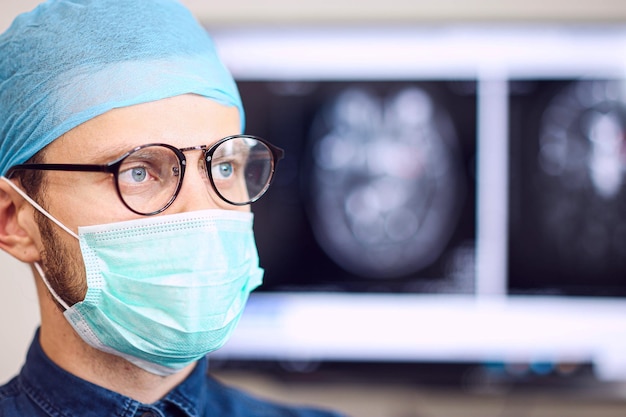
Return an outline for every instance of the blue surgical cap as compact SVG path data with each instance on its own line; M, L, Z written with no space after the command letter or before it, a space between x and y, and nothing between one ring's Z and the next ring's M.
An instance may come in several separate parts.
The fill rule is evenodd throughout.
M188 93L204 96L223 104L238 107L243 131L244 115L237 87L231 75L219 59L211 39L186 8L171 0L49 0L30 12L18 16L8 30L0 36L0 175L4 175L10 167L26 161L47 145L76 126L110 110Z

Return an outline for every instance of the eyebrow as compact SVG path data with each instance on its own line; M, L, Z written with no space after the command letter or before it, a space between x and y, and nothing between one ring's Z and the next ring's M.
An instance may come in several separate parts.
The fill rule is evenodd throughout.
M144 144L135 145L137 144L133 144L131 145L116 145L103 149L96 149L94 158L85 163L92 164L105 165L120 158L121 156L135 148Z

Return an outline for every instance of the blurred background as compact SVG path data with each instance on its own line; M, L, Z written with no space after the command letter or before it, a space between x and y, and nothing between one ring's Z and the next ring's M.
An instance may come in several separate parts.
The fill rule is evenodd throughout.
M626 20L624 1L390 1L334 2L234 1L221 4L186 0L187 4L213 36L224 61L236 77L247 114L246 133L263 136L287 151L272 189L253 208L261 262L266 271L265 282L252 298L232 341L211 356L212 372L224 380L271 399L327 405L355 416L421 417L448 416L619 416L626 414ZM30 270L2 253L0 257L1 339L0 382L17 373L39 318ZM0 4L0 31L5 29L16 14L34 8L36 0Z

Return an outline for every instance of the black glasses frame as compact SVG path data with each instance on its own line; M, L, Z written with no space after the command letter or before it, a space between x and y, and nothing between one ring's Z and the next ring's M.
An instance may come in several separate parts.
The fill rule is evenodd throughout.
M259 137L248 135L232 135L221 139L209 147L208 145L200 145L192 147L178 148L168 144L160 143L149 143L134 148L113 161L105 164L60 164L56 163L36 164L20 164L10 167L6 175L9 180L16 171L27 170L65 171L82 172L100 172L112 174L116 190L119 198L128 209L136 214L148 216L158 214L164 211L175 201L182 186L186 165L186 159L184 152L202 149L208 178L214 191L223 201L236 206L248 205L256 201L265 194L272 182L278 162L284 157L284 150ZM180 165L180 178L175 191L170 199L161 209L147 213L140 212L130 207L124 199L120 190L118 177L121 164L130 155L142 149L151 146L160 146L170 149L177 155ZM243 203L232 202L223 196L217 188L214 181L210 164L215 151L221 144L233 139L251 139L262 143L271 151L273 159L269 180L264 188L252 199Z

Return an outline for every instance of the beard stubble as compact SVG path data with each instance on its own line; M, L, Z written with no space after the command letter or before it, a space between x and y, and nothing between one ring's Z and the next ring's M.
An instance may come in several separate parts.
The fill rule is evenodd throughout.
M66 232L62 230L48 218L40 213L36 211L36 221L39 228L43 247L42 251L40 252L42 268L51 287L62 300L70 306L83 300L87 291L87 284L81 255L71 248L61 234ZM57 300L54 300L62 311L63 307L59 304Z

